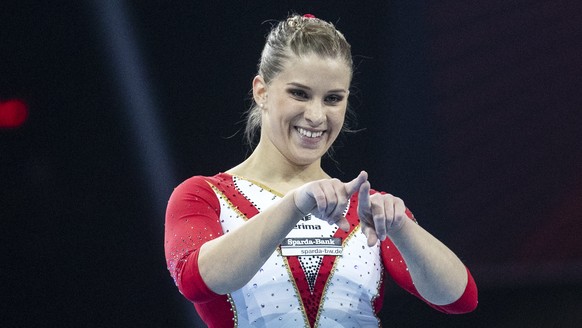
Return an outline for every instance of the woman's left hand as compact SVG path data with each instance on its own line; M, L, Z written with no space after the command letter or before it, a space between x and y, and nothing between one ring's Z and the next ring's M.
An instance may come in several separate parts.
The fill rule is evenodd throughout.
M363 234L367 237L369 247L374 246L379 240L382 241L386 239L390 233L396 232L401 229L408 217L406 213L406 207L403 200L390 194L386 194L376 193L370 196L370 183L367 181L360 186L359 193L358 213Z

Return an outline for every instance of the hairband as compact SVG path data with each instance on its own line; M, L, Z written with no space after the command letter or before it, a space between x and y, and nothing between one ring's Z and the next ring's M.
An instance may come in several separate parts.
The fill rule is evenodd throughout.
M303 17L306 18L316 18L314 15L310 14L304 14Z

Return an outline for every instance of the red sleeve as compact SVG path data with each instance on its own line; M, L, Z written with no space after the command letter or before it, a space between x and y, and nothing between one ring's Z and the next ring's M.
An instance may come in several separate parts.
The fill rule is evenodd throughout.
M168 270L181 293L192 302L201 303L207 302L219 296L209 289L201 277L198 267L198 259L199 249L202 244L223 234L219 220L220 206L216 195L204 178L198 176L187 180L175 188L169 200L166 212L165 235L165 253Z
M456 301L448 305L440 305L429 304L434 308L445 313L452 314L458 314L467 313L472 311L476 309L478 302L478 293L477 289L476 284L469 270L467 269L468 282L464 292L460 298Z
M468 281L464 292L458 300L448 305L436 305L431 303L425 299L419 294L414 285L406 264L398 250L388 237L381 243L381 251L384 264L387 271L396 283L401 287L422 300L434 308L442 312L450 314L459 314L473 311L477 305L477 288L474 279L467 268ZM407 209L407 214L411 220L415 220L411 212Z

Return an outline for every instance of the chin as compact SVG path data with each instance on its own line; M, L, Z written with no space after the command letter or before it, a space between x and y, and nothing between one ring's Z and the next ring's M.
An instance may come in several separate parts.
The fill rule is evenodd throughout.
M300 156L295 156L293 161L292 162L296 164L297 165L303 166L310 165L316 162L319 162L325 153L317 152L319 153L312 155L314 156L304 156L306 155Z

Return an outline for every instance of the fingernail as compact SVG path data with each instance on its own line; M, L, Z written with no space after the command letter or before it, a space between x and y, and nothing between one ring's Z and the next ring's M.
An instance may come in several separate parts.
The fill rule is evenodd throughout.
M344 221L343 221L339 224L341 225L340 227L343 231L348 232L349 232L350 226L348 222Z

